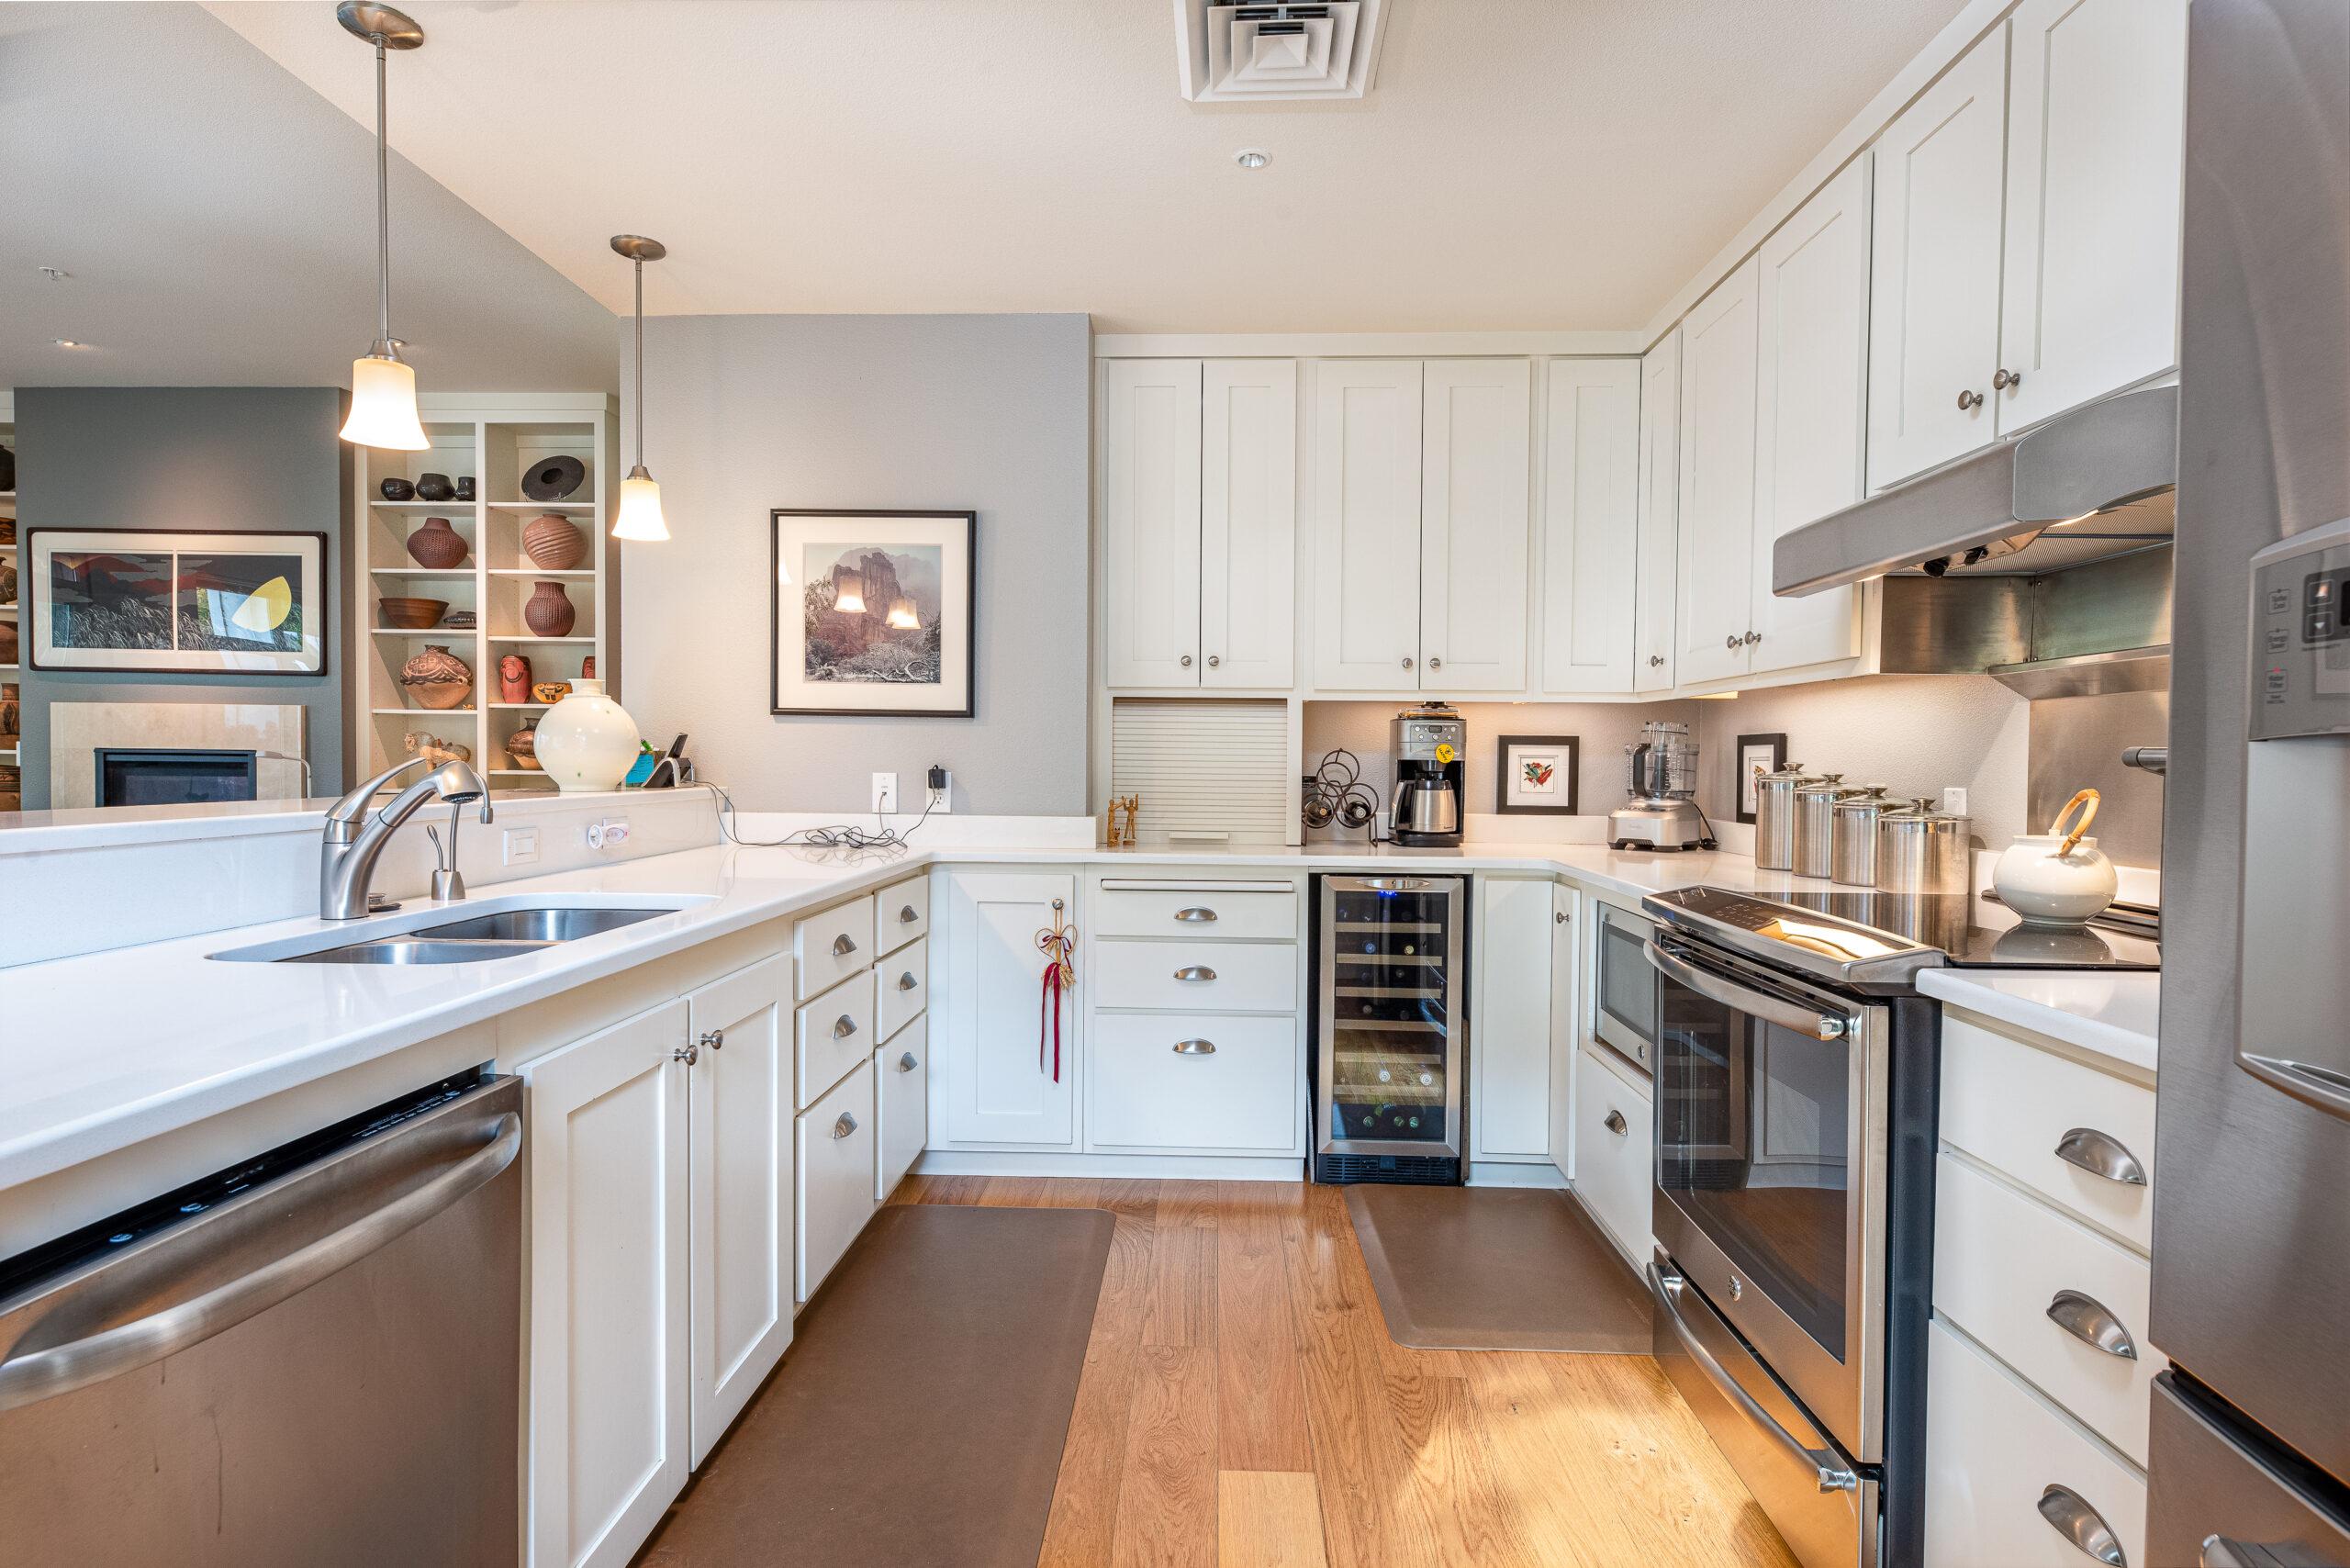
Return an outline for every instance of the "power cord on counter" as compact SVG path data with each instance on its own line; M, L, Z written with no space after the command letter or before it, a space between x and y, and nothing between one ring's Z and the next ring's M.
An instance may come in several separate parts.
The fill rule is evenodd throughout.
M684 787L706 787L712 792L721 832L729 842L744 847L800 847L865 850L904 846L926 821L942 791L925 787L925 803L916 822L902 830L885 826L871 830L845 823L796 830L774 840L747 840L739 835L733 822L738 811L724 787L712 780L698 779Z

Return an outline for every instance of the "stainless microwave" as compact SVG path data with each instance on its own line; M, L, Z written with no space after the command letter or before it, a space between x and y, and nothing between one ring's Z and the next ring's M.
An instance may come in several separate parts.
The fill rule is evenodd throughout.
M1639 913L1604 902L1598 908L1595 1035L1644 1071L1653 1071L1659 1013L1658 975L1644 950L1657 930L1655 923Z

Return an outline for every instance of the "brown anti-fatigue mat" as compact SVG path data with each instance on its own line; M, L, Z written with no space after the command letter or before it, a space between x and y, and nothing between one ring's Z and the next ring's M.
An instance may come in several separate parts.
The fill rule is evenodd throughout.
M1633 1354L1652 1353L1651 1307L1646 1287L1574 1198L1562 1192L1536 1189L1356 1184L1346 1189L1349 1213L1392 1338L1410 1348Z
M1106 1210L901 1205L879 1211L800 1318L784 1364L743 1415L638 1560L646 1568L739 1568L791 1563L837 1568L1033 1567L1038 1559L1115 1222Z

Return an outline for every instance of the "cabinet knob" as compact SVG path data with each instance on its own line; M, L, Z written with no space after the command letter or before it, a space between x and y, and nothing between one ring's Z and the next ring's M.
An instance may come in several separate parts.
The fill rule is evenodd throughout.
M901 992L915 991L919 982L910 970L902 973L895 987Z
M2116 1536L2101 1515L2073 1489L2053 1483L2046 1487L2037 1504L2039 1513L2053 1529L2082 1553L2112 1568L2123 1568L2127 1559Z
M1761 633L1750 630L1743 638L1744 643L1749 645L1757 644L1763 640Z
M1995 389L2004 390L2020 386L2023 377L2022 372L2011 372L2003 367L1996 371L1992 384Z
M1181 656L1180 663L1181 667L1188 668L1192 666L1193 662L1192 655L1187 654Z
M834 957L845 957L858 950L856 945L847 934L844 933L837 936L830 948Z
M858 1124L852 1114L845 1112L840 1114L834 1126L832 1135L834 1139L846 1138L858 1129Z
M714 1052L722 1049L724 1042L724 1033L722 1029L713 1029L703 1033L699 1038L699 1045Z
M1200 1056L1214 1054L1216 1047L1213 1042L1203 1038L1193 1038L1175 1042L1172 1047L1173 1053L1178 1054Z
M1730 634L1726 637L1726 650L1734 651L1741 645L1741 638L1737 634Z
M1405 656L1401 660L1402 667L1408 669L1412 668L1414 665L1413 657Z
M1554 924L1566 924L1569 920L1569 915L1563 911L1554 912Z
M1961 391L1957 398L1957 407L1961 412L1968 411L1982 406L1985 400L1984 395L1978 391L1970 389Z
M1612 1108L1604 1119L1604 1125L1609 1132L1620 1137L1628 1135L1628 1122L1620 1111Z
M915 1070L921 1064L910 1050L902 1054L898 1062L898 1070L901 1072L910 1072Z
M1206 661L1209 667L1220 667L1220 655L1210 655Z
M1652 655L1648 657L1647 663L1652 667L1661 667L1666 662L1662 655Z
M1216 971L1205 966L1194 965L1179 969L1172 973L1176 980L1185 982L1204 982L1213 981L1217 979Z
M837 1018L832 1032L834 1038L845 1039L855 1034L858 1026L853 1016L844 1014Z
M674 1049L672 1053L672 1060L679 1061L690 1067L696 1064L699 1058L699 1045L689 1044L685 1047Z

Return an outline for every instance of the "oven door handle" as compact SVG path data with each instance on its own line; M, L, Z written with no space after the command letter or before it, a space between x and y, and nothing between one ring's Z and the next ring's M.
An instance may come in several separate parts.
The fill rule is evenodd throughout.
M1662 1314L1681 1345L1716 1387L1748 1420L1769 1436L1802 1466L1813 1472L1820 1494L1857 1491L1860 1477L1831 1450L1807 1448L1756 1401L1726 1370L1685 1322L1673 1297L1686 1282L1676 1273L1669 1283L1653 1260L1645 1266L1647 1280L1659 1312Z
M1831 1041L1845 1037L1849 1030L1849 1020L1843 1016L1807 1008L1742 985L1689 963L1661 948L1654 941L1645 941L1642 947L1649 962L1668 978L1711 1000L1819 1040Z

